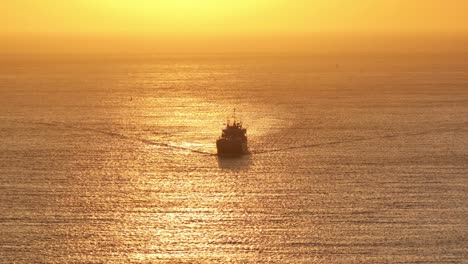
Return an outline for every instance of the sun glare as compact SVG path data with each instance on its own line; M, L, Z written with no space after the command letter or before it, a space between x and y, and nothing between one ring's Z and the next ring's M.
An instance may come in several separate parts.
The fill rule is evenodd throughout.
M464 12L468 7L468 2L444 5L441 0L416 0L412 1L394 0L383 0L379 1L367 0L354 1L348 0L299 0L295 1L279 0L104 0L97 1L91 0L64 1L48 0L37 1L22 0L20 1L5 1L0 11L0 35L0 49L7 51L28 52L32 50L56 52L103 51L146 51L150 52L181 51L185 52L278 51L310 51L327 52L331 45L338 49L359 49L364 46L371 48L382 48L374 41L379 41L392 49L399 48L393 43L398 42L403 44L402 51L425 43L444 41L444 47L449 47L458 39L468 39L467 17ZM453 39L441 38L441 33L453 35ZM457 47L464 48L464 44L458 43Z
M175 32L180 33L192 32L194 31L204 33L218 31L223 28L227 30L234 28L234 27L243 28L251 13L258 9L263 1L256 2L250 1L224 1L202 0L183 0L161 1L142 0L136 1L109 1L100 2L101 9L111 9L110 13L119 21L127 23L128 28L130 28L134 31L171 33Z

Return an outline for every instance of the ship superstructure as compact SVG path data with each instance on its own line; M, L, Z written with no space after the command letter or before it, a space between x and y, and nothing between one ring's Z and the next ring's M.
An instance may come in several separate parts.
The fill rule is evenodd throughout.
M232 117L227 119L226 126L222 131L222 134L216 142L218 156L222 156L233 157L240 156L248 154L247 139L247 129L242 127L242 122L237 121L234 108L234 113Z

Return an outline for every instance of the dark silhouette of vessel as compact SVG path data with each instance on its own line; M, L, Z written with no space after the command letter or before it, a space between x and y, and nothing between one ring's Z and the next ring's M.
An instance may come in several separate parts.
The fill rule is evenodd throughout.
M237 121L235 114L235 108L234 113L232 117L232 123L229 117L226 123L226 127L222 130L222 134L216 142L217 152L218 156L225 157L237 157L248 154L247 139L247 129L242 127L242 123Z

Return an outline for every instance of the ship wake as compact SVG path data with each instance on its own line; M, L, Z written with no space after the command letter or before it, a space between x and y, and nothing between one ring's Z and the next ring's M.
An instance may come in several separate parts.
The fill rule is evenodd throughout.
M461 123L440 127L435 129L405 133L391 134L373 137L357 138L345 140L333 141L328 142L307 144L282 148L259 150L250 150L247 154L253 154L258 155L279 152L285 152L313 148L337 145L357 142L370 141L380 139L396 138L410 136L418 136L436 133L454 132L467 128L468 122ZM168 148L168 149L192 152L193 153L208 156L215 156L218 154L210 152L171 144L133 136L129 136L124 134L99 129L77 126L55 121L51 122L26 122L14 120L10 120L10 122L34 124L53 127L84 131L93 132L124 140L140 142L144 144Z
M455 132L464 129L468 124L468 122L462 122L464 123L446 126L435 129L413 132L394 134L378 136L374 137L358 138L346 140L334 141L321 143L307 144L282 148L261 150L254 150L249 153L254 154L264 154L278 152L283 152L304 149L334 145L350 143L375 140L378 139L382 139L395 138L409 136L417 136L431 134L435 133L450 132Z
M124 140L137 141L149 145L164 147L169 149L187 151L198 154L210 156L216 155L216 154L202 150L185 147L175 145L167 143L155 141L149 139L141 138L133 136L129 136L124 134L98 129L84 127L72 125L66 123L54 121L55 122L29 122L13 121L19 123L31 123L39 125L75 130L92 132L97 133Z

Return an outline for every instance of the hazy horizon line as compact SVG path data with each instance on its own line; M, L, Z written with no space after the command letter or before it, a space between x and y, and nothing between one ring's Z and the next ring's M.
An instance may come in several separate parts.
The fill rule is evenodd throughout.
M57 55L101 55L124 54L128 55L149 54L312 54L316 55L334 53L398 54L462 54L468 52L468 34L402 34L398 35L381 33L381 34L323 34L310 35L293 34L283 37L272 35L249 36L239 37L235 36L204 38L160 38L156 36L142 36L135 38L120 36L104 36L96 37L71 34L67 36L53 35L15 36L4 37L0 45L0 54L8 56Z

